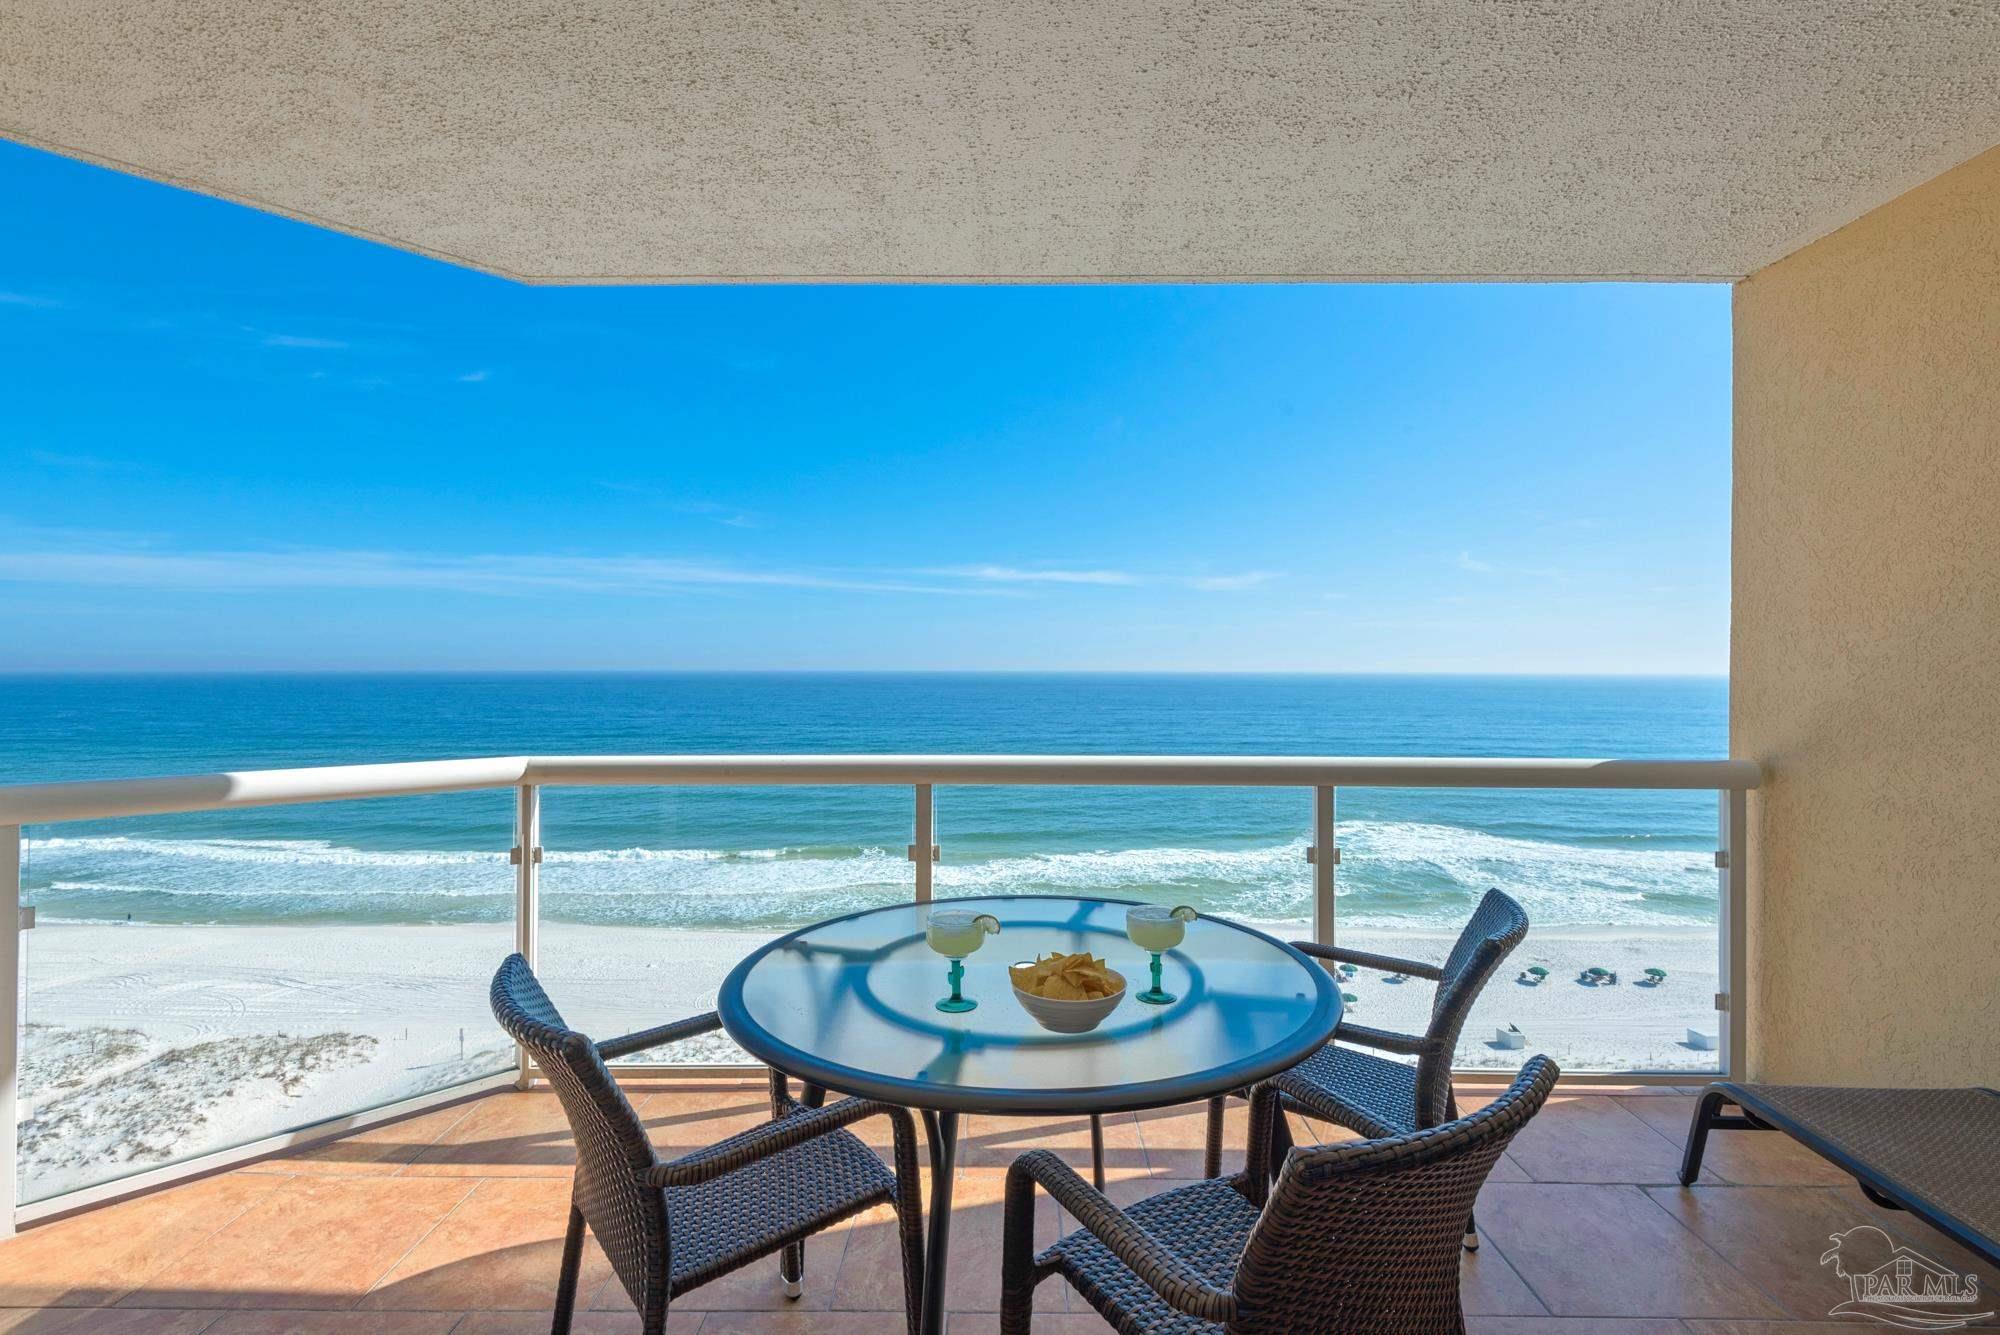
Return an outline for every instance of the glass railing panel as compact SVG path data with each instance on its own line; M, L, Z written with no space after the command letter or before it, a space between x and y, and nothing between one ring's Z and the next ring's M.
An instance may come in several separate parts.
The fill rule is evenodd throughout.
M1460 1066L1513 1069L1528 1055L1545 1051L1570 1071L1686 1071L1693 1077L1718 1070L1718 905L1716 798L1711 792L1530 790L1344 789L1339 793L1337 938L1342 944L1425 961L1440 962L1485 889L1501 888L1523 904L1533 927L1475 1006L1455 1058ZM1399 983L1365 970L1348 982L1354 1019L1370 1026L1421 1033L1428 1018L1432 987L1421 978Z
M568 1022L599 1039L712 1010L724 976L749 951L792 928L856 910L911 900L915 875L908 858L914 794L906 787L543 788L539 973ZM698 1065L747 1063L748 1057L719 1032L635 1056L629 1062Z
M512 793L481 792L69 824L31 829L24 848L23 902L36 906L36 927L24 933L19 1159L24 1204L512 1070L515 1049L492 1020L486 999L491 972L513 944L512 876L506 860Z

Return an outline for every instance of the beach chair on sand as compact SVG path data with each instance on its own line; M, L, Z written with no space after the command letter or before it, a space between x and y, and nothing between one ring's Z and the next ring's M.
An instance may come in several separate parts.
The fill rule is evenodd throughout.
M1440 966L1317 943L1295 942L1299 951L1316 958L1424 978L1437 982L1428 1028L1419 1036L1370 1028L1343 1020L1332 1041L1294 1067L1270 1079L1284 1110L1340 1125L1370 1137L1391 1137L1437 1126L1458 1116L1451 1085L1452 1058L1470 1009L1507 956L1526 935L1530 922L1518 903L1497 889L1488 891ZM1204 1176L1220 1176L1225 1100L1210 1100ZM1282 1115L1271 1133L1272 1158L1265 1172L1275 1171L1291 1141ZM1467 1248L1478 1246L1469 1218L1464 1232ZM1339 1044L1344 1041L1392 1055L1382 1057Z
M1984 1088L1907 1089L1792 1086L1722 1082L1711 1085L1697 1103L1679 1180L1690 1187L1699 1174L1710 1130L1782 1131L1854 1177L1863 1193L1878 1206L1908 1211L1994 1264L2000 1264L2000 1092Z

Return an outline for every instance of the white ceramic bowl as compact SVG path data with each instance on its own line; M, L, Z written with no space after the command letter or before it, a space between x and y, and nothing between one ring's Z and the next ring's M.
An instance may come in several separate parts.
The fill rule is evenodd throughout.
M1117 983L1117 990L1107 997L1087 1000L1066 1000L1047 998L1028 993L1017 986L1013 988L1014 994L1024 1009L1044 1028L1053 1032L1069 1034L1082 1033L1095 1029L1125 998L1127 988L1124 976L1116 971L1107 969L1106 973Z

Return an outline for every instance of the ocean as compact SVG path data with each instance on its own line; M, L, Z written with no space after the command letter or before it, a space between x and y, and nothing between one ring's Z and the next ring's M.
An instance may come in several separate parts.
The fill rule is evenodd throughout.
M1267 754L1712 758L1726 755L1727 683L1719 679L889 674L0 677L0 782L14 783L505 754L819 752ZM512 917L511 794L505 790L59 825L29 830L24 890L45 921L175 924L333 921L369 924L495 922ZM1716 804L1713 793L1341 789L1338 799L1339 913L1344 925L1452 928L1488 885L1513 892L1540 925L1713 925ZM910 896L911 791L852 788L545 789L543 909L552 922L778 928ZM1265 922L1310 922L1310 794L1302 789L938 788L936 893L1097 893L1156 899Z

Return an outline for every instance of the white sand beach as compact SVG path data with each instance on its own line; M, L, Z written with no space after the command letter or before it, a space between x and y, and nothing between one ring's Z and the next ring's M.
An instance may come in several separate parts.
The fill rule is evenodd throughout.
M486 992L493 967L513 946L511 925L138 926L47 922L25 936L24 1052L21 1077L22 1161L29 1200L510 1069L514 1053L489 1017ZM1688 1026L1713 1033L1717 968L1712 930L1561 928L1532 934L1481 999L1459 1049L1461 1065L1504 1069L1546 1051L1570 1069L1708 1069L1717 1056L1683 1044ZM604 1037L710 1009L727 970L768 933L590 926L551 922L542 927L541 972L572 1025ZM1432 987L1364 972L1347 985L1356 1022L1392 1029L1422 1029ZM1340 939L1359 948L1437 961L1449 948L1448 934L1376 931L1344 928ZM747 1060L719 1034L663 1056L696 1064ZM1618 972L1617 986L1583 987L1575 977L1591 965ZM1512 1023L1526 1034L1525 1052L1494 1046L1494 1030ZM1529 964L1550 968L1549 981L1532 988L1515 980ZM1660 987L1635 986L1647 966L1669 971Z

